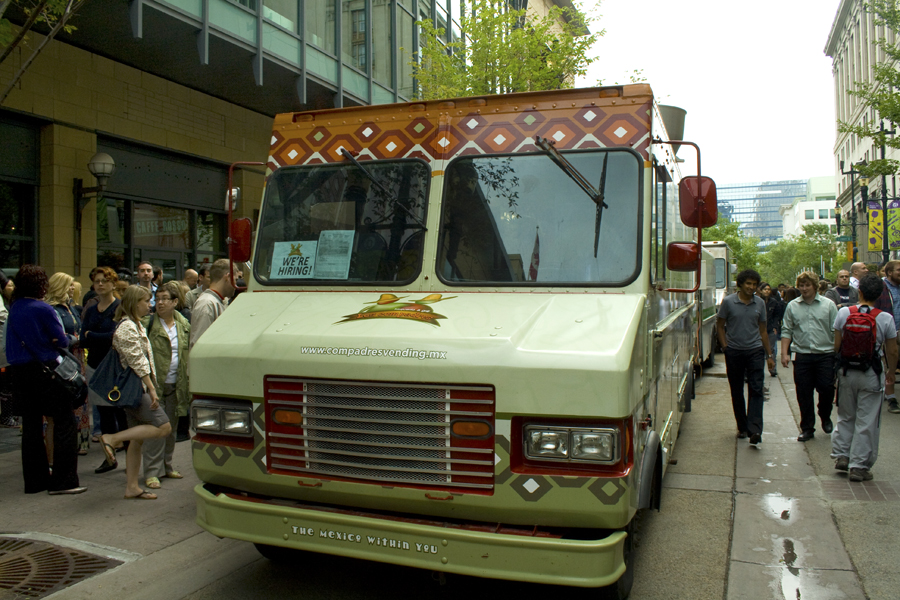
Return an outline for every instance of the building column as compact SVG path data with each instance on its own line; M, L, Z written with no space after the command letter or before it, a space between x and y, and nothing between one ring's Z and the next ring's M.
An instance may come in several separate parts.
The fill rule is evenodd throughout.
M41 129L40 140L40 184L38 196L38 262L49 275L59 271L75 276L85 289L90 286L88 274L96 261L96 202L91 202L83 212L82 223L82 271L79 276L74 273L75 205L73 190L74 179L81 178L85 187L96 186L96 181L87 166L96 149L96 135L92 132L56 124L48 124Z

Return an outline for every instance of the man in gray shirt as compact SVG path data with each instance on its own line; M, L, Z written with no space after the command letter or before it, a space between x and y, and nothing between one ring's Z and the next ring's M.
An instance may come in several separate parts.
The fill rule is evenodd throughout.
M746 269L737 275L738 292L725 297L721 303L717 317L717 330L719 342L725 354L727 375L732 396L733 410L737 425L739 438L750 436L749 443L755 445L760 444L763 428L763 401L764 361L770 371L775 367L774 357L767 352L770 346L766 329L766 307L764 301L754 294L761 280L759 273L751 269ZM749 389L749 400L745 403L743 386L746 377Z

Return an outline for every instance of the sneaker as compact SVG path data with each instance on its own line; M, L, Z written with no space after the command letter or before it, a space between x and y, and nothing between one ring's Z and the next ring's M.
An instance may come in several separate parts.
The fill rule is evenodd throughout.
M849 458L845 456L840 456L836 459L834 469L847 472L849 468Z
M757 433L754 433L750 436L749 440L749 444L754 445L758 445L761 441L761 434Z
M873 476L868 469L856 468L850 469L849 480L852 482L859 482L872 480Z
M888 412L896 414L900 414L900 406L897 399L893 399L889 401Z

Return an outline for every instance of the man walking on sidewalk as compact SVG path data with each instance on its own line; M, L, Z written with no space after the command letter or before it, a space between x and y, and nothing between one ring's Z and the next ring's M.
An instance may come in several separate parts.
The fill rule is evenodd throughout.
M781 362L785 369L790 363L793 352L794 369L793 374L801 418L800 423L801 433L797 441L805 442L813 438L815 429L815 408L813 398L814 391L818 393L818 411L824 433L829 434L834 430L831 415L834 398L834 338L833 329L837 311L835 303L817 293L817 275L811 272L803 272L797 277L796 285L801 293L800 297L793 300L786 307L782 325Z
M871 469L877 458L880 429L880 414L885 383L893 384L898 357L897 334L891 314L872 307L883 291L883 283L876 275L863 276L860 285L860 306L840 308L834 323L834 350L840 353L838 392L838 424L832 439L832 457L836 459L835 469L849 472L850 481L860 482L872 479ZM871 324L861 323L852 330L848 320L852 314L855 322L858 313L869 313L875 310L875 343L866 349L860 342L870 338ZM887 370L883 375L882 354L885 358ZM851 354L862 358L855 362ZM851 352L851 344L857 352Z
M766 303L754 293L761 280L759 273L749 268L737 275L738 292L727 296L723 299L717 317L717 331L719 343L725 355L727 375L732 396L733 410L737 425L739 438L750 436L749 443L755 445L760 442L763 429L763 397L764 361L770 371L775 367L774 358L768 353L770 346L766 330ZM749 389L749 399L745 406L744 391L745 374Z

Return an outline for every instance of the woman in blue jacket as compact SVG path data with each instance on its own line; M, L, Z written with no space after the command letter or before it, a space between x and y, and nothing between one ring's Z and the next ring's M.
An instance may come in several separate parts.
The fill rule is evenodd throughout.
M70 401L51 381L43 366L54 367L60 358L59 350L67 348L68 340L55 310L42 300L48 290L48 278L43 268L36 265L24 265L15 277L15 290L7 324L6 345L7 359L11 366L14 398L22 415L22 458L25 493L37 493L47 490L51 495L83 493L87 488L79 486L77 470L77 425ZM51 473L43 438L43 416L53 418L53 468Z

